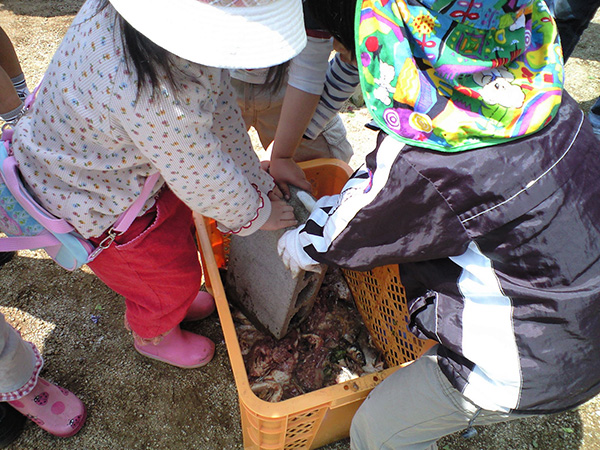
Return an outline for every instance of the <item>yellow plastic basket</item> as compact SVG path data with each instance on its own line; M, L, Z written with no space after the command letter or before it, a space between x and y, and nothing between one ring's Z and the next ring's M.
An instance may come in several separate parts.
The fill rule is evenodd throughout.
M226 268L228 240L216 228L214 221L196 215L197 232L206 284L215 297L218 312L239 396L244 449L277 450L314 449L347 437L353 415L372 389L394 371L414 360L429 347L427 342L416 339L406 328L407 309L405 297L396 266L380 267L368 272L344 271L358 308L378 348L383 351L390 368L336 385L327 387L276 403L267 402L257 397L251 390L231 313L219 272L219 268ZM311 183L316 197L339 193L352 171L346 163L332 159L321 159L300 164Z

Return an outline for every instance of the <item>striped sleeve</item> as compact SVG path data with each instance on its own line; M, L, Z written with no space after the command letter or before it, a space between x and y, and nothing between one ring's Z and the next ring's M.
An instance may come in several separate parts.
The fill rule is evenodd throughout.
M305 137L311 139L315 139L323 130L333 117L337 114L344 104L353 94L359 84L359 76L357 67L342 61L337 53L330 61L325 80L324 88L317 108L305 133Z

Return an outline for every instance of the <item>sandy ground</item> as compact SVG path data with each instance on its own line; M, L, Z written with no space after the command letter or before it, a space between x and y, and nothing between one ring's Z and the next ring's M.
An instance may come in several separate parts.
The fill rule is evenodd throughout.
M0 310L25 338L35 343L43 353L45 364L42 375L77 393L87 405L89 412L87 424L77 436L59 440L30 423L12 449L27 450L199 449L204 450L243 449L237 392L218 317L213 317L185 328L207 335L217 343L215 359L203 369L186 371L151 361L134 351L130 337L122 326L123 300L103 285L87 268L71 273L64 271L41 252L22 252L0 271ZM596 397L575 411L481 428L477 437L466 440L457 435L447 437L439 443L442 450L508 449L519 450L600 450L600 398ZM0 24L12 38L31 87L37 83L73 17L82 2L78 0L0 1ZM566 87L586 111L600 92L600 79L597 75L600 67L600 21L597 15L567 66ZM368 120L364 109L352 108L342 114L357 154L350 164L356 166L373 145L374 135L362 127ZM347 450L348 439L323 447L327 450Z

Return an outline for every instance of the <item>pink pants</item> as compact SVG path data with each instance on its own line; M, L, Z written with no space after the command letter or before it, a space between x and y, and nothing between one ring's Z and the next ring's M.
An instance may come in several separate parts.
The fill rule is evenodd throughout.
M88 265L106 285L125 298L126 310L126 318L133 332L142 338L150 339L161 335L178 325L182 320L201 287L201 270L194 238L194 226L191 210L169 190L165 188L152 208L142 216L137 218L126 232L115 240L109 248L104 250ZM97 244L104 239L105 235L90 239Z

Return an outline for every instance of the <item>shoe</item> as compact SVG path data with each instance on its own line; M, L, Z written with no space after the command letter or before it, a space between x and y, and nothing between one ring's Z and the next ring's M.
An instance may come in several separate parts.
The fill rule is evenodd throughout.
M207 317L213 313L215 309L215 302L213 296L207 292L203 291L200 291L190 306L183 321L195 321L203 319Z
M588 118L592 126L594 133L599 140L600 138L600 98L598 98L595 103L590 110L588 114Z
M26 418L21 414L4 402L0 402L0 448L5 448L10 444L15 441L22 432Z
M12 260L16 253L17 252L11 251L13 252L0 252L0 267L1 267L11 260Z
M30 393L17 400L8 402L12 407L31 420L44 430L56 436L63 437L70 437L77 433L85 423L86 415L86 408L79 398L69 391L38 377L38 383Z
M163 338L157 345L151 344L142 345L134 342L135 349L141 354L148 357L177 367L189 369L201 367L207 364L212 358L214 354L214 343L209 339L203 336L197 334L182 330L177 326L167 334Z

